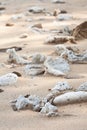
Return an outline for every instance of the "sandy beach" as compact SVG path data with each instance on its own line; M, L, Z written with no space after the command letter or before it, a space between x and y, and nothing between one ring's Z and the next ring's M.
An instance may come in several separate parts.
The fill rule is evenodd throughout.
M52 44L45 44L44 42L48 36L53 32L50 31L54 30L61 29L67 26L72 29L73 28L74 28L81 23L85 21L87 21L87 0L75 0L71 1L69 0L65 0L65 4L55 4L50 1L52 0L31 0L33 1L27 0L0 0L0 7L5 7L5 10L1 11L0 12L0 49L3 48L7 48L15 46L20 48L21 46L22 50L17 52L18 54L22 56L24 55L28 56L38 52L47 56L55 56L54 51L55 51L54 46L56 45ZM70 75L76 78L66 79L62 77L59 77L48 74L35 76L34 77L30 76L25 76L23 71L24 67L19 65L15 67L10 67L10 64L7 63L8 58L8 54L5 52L0 52L0 63L2 63L6 64L6 67L0 67L0 76L1 76L10 72L17 71L22 74L22 77L19 77L17 82L15 85L5 86L0 86L0 89L4 89L4 92L0 93L0 130L56 130L87 130L87 102L68 105L62 106L58 106L58 110L61 116L49 118L42 115L36 112L30 110L14 111L13 111L9 102L15 99L20 95L34 94L43 97L45 97L49 92L48 90L54 87L57 82L62 81L66 81L75 89L81 85L82 83L87 82L87 64L70 64L70 70L69 75ZM61 21L57 21L57 19L55 16L49 15L49 11L52 15L55 9L60 10L65 10L74 17L73 18L73 19ZM65 43L65 46L73 46L75 45L82 51L87 49L87 39L77 41L77 44ZM40 6L44 8L45 8L48 13L41 13L37 14L28 12L28 9L33 6ZM44 31L40 32L32 29L30 27L35 24L39 24L38 23L42 24L43 28ZM27 38L20 38L23 34L27 34ZM7 22L8 23L14 24L11 26L6 26ZM19 15L19 18L15 17Z

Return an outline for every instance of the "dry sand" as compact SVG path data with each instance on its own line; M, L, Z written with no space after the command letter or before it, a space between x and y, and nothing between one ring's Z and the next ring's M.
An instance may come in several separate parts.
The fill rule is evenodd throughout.
M31 0L33 1L27 0L0 0L0 2L5 3L4 7L6 7L6 9L4 13L0 14L0 48L16 46L22 47L24 49L21 51L17 53L21 55L24 54L29 55L35 53L35 52L39 52L46 55L50 55L52 54L54 50L54 46L52 45L47 45L43 42L49 34L48 32L44 33L36 33L31 31L29 27L35 23L42 23L44 29L48 30L53 29L58 29L63 26L68 25L72 27L74 27L80 23L87 20L87 0L64 0L67 2L64 4L54 4L49 0ZM31 94L35 94L44 97L47 93L48 95L48 89L54 87L57 82L60 81L67 81L75 88L79 86L83 82L87 81L87 65L82 64L74 65L71 65L71 69L70 74L76 76L76 75L83 76L82 78L78 79L66 79L53 76L49 75L32 77L23 77L25 76L20 77L18 81L15 86L11 86L1 87L0 88L4 90L4 92L0 94L0 130L54 130L87 130L87 103L77 104L73 105L69 105L61 107L59 105L58 109L61 116L59 117L54 118L50 118L44 117L37 113L29 110L22 111L18 112L14 112L11 107L9 101L10 101L18 97L20 94L25 95L29 93ZM25 16L18 20L13 20L10 18L14 15L26 13L28 8L35 5L38 5L44 7L49 11L52 12L56 9L64 9L71 13L75 19L73 20L58 22L58 24L55 23L56 19L55 17L42 14L30 14L27 16ZM18 66L20 67L12 68L0 68L0 75L5 74L9 72L17 71L23 73L23 67ZM81 50L83 49L87 49L87 40L83 40L78 42L78 46ZM7 61L8 55L5 53L0 53L0 62L2 63ZM19 38L21 34L25 34L23 33L28 33L28 38L22 39ZM15 25L10 27L6 27L5 24L9 22L14 24ZM33 21L31 22L27 21L27 19L33 19ZM39 20L42 19L43 17L43 20Z

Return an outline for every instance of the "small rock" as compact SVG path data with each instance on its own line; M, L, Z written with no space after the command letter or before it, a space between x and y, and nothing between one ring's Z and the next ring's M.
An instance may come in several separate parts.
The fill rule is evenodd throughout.
M23 76L18 72L15 71L11 72L15 74L19 77Z
M27 38L28 36L28 34L24 33L26 34L23 34L19 37L22 38Z
M60 14L66 14L68 12L66 10L62 10L61 9Z
M61 4L66 2L63 0L52 0L53 3L60 3Z
M6 26L10 26L8 27L13 26L15 25L12 23L6 23Z
M75 27L77 28L73 29L72 36L74 36L76 40L78 40L87 39L87 21L84 22L77 26Z
M33 28L35 28L33 27L38 28L42 29L42 27L43 29L42 24L36 24L31 27Z
M0 93L4 92L4 90L0 89Z
M4 7L0 7L0 11L6 10L6 8Z

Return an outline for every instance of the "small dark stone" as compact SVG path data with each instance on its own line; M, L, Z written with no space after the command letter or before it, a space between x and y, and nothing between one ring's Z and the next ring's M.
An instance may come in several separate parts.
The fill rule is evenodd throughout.
M1 89L0 88L0 93L5 91Z
M0 11L7 9L4 7L0 7Z
M19 77L23 76L18 72L14 71L15 72L11 72L17 75Z

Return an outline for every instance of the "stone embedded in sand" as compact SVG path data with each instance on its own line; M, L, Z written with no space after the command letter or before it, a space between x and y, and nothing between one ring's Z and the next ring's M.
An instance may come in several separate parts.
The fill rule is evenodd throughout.
M42 27L43 29L42 24L38 23L40 24L35 24L31 27L34 28L38 28L42 29Z
M8 73L8 74L1 76L0 77L0 86L5 86L15 84L17 82L18 76L17 75L12 73Z
M69 14L65 13L61 13L63 14L59 14L57 18L57 19L61 21L64 20L68 20L73 19L73 16Z
M66 81L64 82L58 82L55 86L55 87L50 90L52 91L56 91L54 90L59 91L71 90L72 88Z
M52 0L53 3L65 3L65 1L63 0Z
M15 25L12 23L6 23L6 26L10 27Z
M49 36L45 41L46 44L49 44L47 43L52 44L63 44L69 41L72 43L72 41L75 41L74 37L70 36Z
M9 55L9 57L8 62L11 63L23 65L24 64L28 64L29 62L30 61L26 60L22 57L17 54L14 48L12 49L8 49L7 52Z
M29 8L29 12L36 13L41 13L45 11L45 8L37 6L32 6L34 7Z
M63 105L75 103L83 102L87 102L87 92L81 91L77 91L79 92L69 92L61 95L54 98L53 103L55 105Z
M26 67L24 69L26 75L30 75L33 76L43 74L45 71L44 67L42 66L44 65L38 64L28 64L30 65L26 65Z
M53 16L57 16L61 11L62 10L56 9L53 11Z
M1 48L0 47L0 52L6 52L6 50L14 48L17 52L18 51L22 50L22 47L12 46L13 47Z
M45 68L46 66L46 71L51 74L57 76L62 76L66 75L66 74L70 69L69 65L66 60L65 60L62 58L60 58L52 59L52 57L48 57L44 63Z
M79 91L87 91L87 82L84 83L79 86L80 87L76 89Z
M15 74L19 77L23 76L20 74L22 73L20 73L16 71L11 72Z
M72 36L74 36L76 40L78 40L87 39L87 21L84 22L79 25L74 29L73 28Z
M28 34L26 33L22 34L21 33L20 38L27 38L28 36Z
M41 112L40 110L41 114L44 114L48 116L52 116L52 115L56 116L58 113L58 108L57 107L53 105L48 102L47 102L43 108L42 106Z
M0 93L4 92L4 90L0 89Z
M62 10L61 9L60 14L66 14L68 12L66 10Z
M0 7L0 11L6 10L6 8L4 7Z

